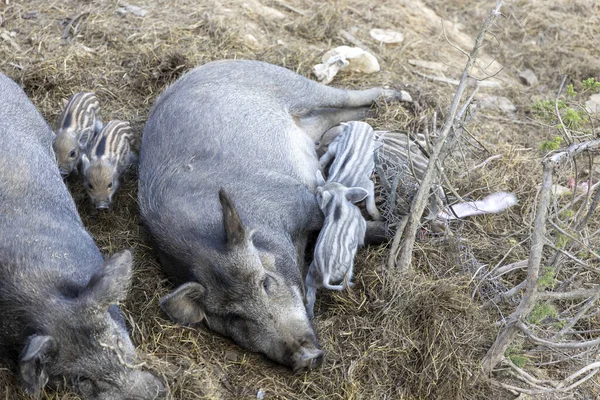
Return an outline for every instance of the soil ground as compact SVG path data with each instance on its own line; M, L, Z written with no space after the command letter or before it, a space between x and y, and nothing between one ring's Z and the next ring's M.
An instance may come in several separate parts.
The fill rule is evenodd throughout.
M600 80L600 59L595 43L600 43L600 6L595 0L508 1L487 42L474 75L493 85L479 89L478 99L504 95L516 106L512 112L483 107L470 125L470 135L461 142L461 155L448 166L454 185L461 195L476 199L498 190L515 192L520 204L504 214L481 217L456 227L455 233L465 241L457 242L422 240L415 250L415 274L409 278L385 269L386 246L366 248L359 253L356 268L356 284L352 291L322 295L317 302L315 327L327 357L322 369L297 375L203 328L176 327L158 308L158 299L173 289L163 276L138 219L136 172L126 176L111 213L93 214L77 177L68 182L85 224L105 255L126 248L134 249L135 273L133 288L124 306L133 338L149 369L163 377L174 399L251 399L264 392L264 399L471 399L516 398L511 394L495 390L485 379L476 379L480 360L495 338L499 312L481 307L482 300L473 296L472 262L493 266L504 258L504 264L527 258L529 229L540 173L540 143L556 135L547 127L530 119L534 101L554 98L564 74L572 84L592 76ZM349 43L347 32L377 56L382 70L376 74L340 73L331 86L361 88L384 85L409 91L415 103L381 105L370 122L375 128L422 133L435 110L442 121L457 86L427 76L458 79L467 60L461 50L468 51L494 2L454 0L345 0L321 2L310 0L131 0L148 13L143 16L118 12L123 3L107 0L76 1L0 0L0 71L18 81L54 128L65 99L82 90L95 91L102 104L104 120L129 119L140 135L153 101L166 85L194 66L224 58L258 59L281 65L313 79L312 68L329 48ZM23 398L11 370L0 368L0 398L17 399ZM404 42L396 45L379 44L368 35L371 28L388 28L404 33ZM598 382L592 380L585 388L559 398L599 398ZM518 74L529 67L540 81L535 87L521 84ZM469 169L495 153L504 156L475 172ZM434 61L442 66L432 70L413 65L410 60ZM73 393L48 391L47 399L76 399Z

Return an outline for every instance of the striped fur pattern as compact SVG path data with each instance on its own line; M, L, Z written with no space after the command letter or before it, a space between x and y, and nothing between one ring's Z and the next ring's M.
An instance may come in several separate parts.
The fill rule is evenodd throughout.
M82 159L84 183L87 192L93 204L99 209L107 209L111 205L113 195L117 191L121 174L133 163L138 159L134 149L135 138L129 122L115 120L107 123L99 134L95 136L87 153L83 155Z
M374 184L371 178L375 166L374 159L374 154L376 141L373 128L366 123L357 121L340 124L343 130L331 143L326 152L320 159L321 167L325 167L333 160L329 169L328 182L337 182L347 187L361 187L367 191L366 207L369 214L373 220L380 220L381 216L375 204Z
M70 174L79 164L82 156L86 151L88 146L94 135L98 133L102 127L102 121L99 114L100 110L99 102L94 93L88 92L79 92L72 96L67 103L58 120L57 133L53 146L55 152L61 175L65 176Z
M333 290L341 290L347 285L352 287L354 257L358 248L363 246L366 229L366 223L358 207L353 204L362 201L368 194L365 189L358 187L348 188L337 182L324 182L319 172L318 179L322 185L317 188L317 201L325 216L324 225L318 237L315 247L314 256L306 277L306 289L307 311L310 318L314 315L314 305L317 289L322 288Z

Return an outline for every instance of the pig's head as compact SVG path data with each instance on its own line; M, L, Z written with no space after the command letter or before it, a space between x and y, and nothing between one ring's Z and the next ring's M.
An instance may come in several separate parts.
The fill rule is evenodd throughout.
M111 160L97 159L91 162L85 154L82 157L82 162L83 178L86 191L89 196L91 201L97 209L108 209L112 202L112 198L119 185L119 179L116 162Z
M93 128L89 128L79 131L71 127L67 125L59 130L53 143L53 147L61 175L64 177L68 176L71 172L77 168L89 139L93 133Z
M37 317L40 326L29 336L21 353L18 366L20 379L25 391L36 397L46 385L58 387L66 384L87 399L108 400L158 399L165 396L164 385L152 374L142 371L136 363L135 351L126 329L123 318L115 303L125 298L130 283L132 258L130 251L123 251L108 259L100 270L92 277L87 285L81 288L65 287L61 298L47 298L52 303L48 313Z
M323 353L319 348L312 326L307 316L300 287L289 282L276 268L277 256L272 253L258 250L252 241L253 233L244 226L234 206L222 188L219 197L222 208L226 239L225 249L213 259L209 274L203 274L202 282L187 282L161 300L161 307L174 321L186 325L197 324L204 320L209 328L232 339L243 348L262 353L273 360L290 367L296 372L317 367L323 362Z

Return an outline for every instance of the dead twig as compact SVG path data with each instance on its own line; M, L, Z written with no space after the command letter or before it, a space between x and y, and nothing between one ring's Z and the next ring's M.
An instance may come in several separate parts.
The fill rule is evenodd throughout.
M393 242L398 245L391 247L388 265L393 265L401 246L401 252L397 267L402 271L408 271L410 265L412 260L412 252L417 232L423 212L424 212L431 189L434 182L437 178L437 167L436 163L443 151L449 134L454 126L456 121L455 119L463 93L466 88L468 79L478 54L482 46L485 35L491 24L500 13L503 1L498 1L495 9L492 10L484 23L471 52L452 103L446 121L434 147L427 170L418 190L411 204L411 208L405 228L403 230L397 229ZM396 236L404 237L404 243L400 246L400 240Z

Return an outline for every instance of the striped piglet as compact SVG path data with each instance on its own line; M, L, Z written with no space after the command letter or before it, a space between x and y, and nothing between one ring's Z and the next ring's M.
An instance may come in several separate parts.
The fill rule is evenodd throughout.
M376 141L373 129L368 123L356 121L341 124L342 132L333 140L319 161L323 168L333 160L329 170L327 182L337 182L349 188L354 187L359 187L367 190L366 205L367 211L373 220L380 220L381 216L375 204L374 184L371 178L374 168L374 154Z
M91 140L102 128L102 122L99 115L100 108L98 100L94 93L87 92L80 92L72 96L67 103L65 108L59 118L56 137L53 144L60 172L63 177L67 176L77 167Z
M306 299L308 316L313 319L314 313L314 305L317 289L322 288L333 290L341 290L347 285L352 287L352 280L354 259L357 249L363 245L366 229L366 223L358 207L353 204L364 200L368 194L367 190L360 187L353 187L349 188L337 182L325 182L319 170L317 176L317 201L325 217L324 224L318 237L314 252L314 257L306 276ZM341 284L332 284L332 282Z
M108 209L112 201L112 197L118 188L120 175L133 163L137 160L137 156L133 149L134 141L134 135L129 122L115 120L108 122L94 139L87 153L82 156L82 161L84 184L91 201L97 209Z

